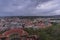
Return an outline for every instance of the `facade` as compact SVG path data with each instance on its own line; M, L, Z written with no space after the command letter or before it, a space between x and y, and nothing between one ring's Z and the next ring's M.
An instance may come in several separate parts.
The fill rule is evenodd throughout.
M28 36L28 33L22 29L11 29L13 30L9 30L1 34L0 35L0 40L36 40L34 36Z

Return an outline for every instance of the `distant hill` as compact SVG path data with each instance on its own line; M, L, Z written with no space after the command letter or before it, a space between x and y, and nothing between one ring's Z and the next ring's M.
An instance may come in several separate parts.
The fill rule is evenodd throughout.
M8 16L0 17L1 18L6 18L4 17L11 18L15 17L24 18L60 18L60 15L55 15L53 16Z

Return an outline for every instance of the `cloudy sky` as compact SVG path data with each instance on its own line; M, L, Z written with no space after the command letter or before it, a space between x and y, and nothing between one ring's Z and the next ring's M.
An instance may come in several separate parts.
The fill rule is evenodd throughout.
M0 16L45 16L48 15L46 16L51 15L60 15L60 0L0 0Z

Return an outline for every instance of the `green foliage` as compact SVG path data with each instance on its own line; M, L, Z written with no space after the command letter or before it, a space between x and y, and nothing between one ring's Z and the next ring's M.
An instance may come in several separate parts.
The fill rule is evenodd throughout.
M39 38L39 40L60 40L60 25L56 24L58 25L54 25L48 28L42 29L35 29L35 30L32 28L26 28L25 31L26 31L30 34L28 35L37 35Z

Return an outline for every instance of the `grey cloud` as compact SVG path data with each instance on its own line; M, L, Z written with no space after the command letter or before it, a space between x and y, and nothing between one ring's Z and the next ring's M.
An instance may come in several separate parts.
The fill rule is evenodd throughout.
M55 13L54 12L59 9L60 10L60 5L59 5L60 3L59 3L59 0L57 1L56 0L0 0L0 16L18 16L19 14L20 16L39 16L39 15L54 15ZM44 5L44 7L42 6L42 8L36 9L36 7L38 7L38 5ZM41 7L41 6L39 6L39 7ZM51 3L52 2L52 3ZM47 4L48 4L48 5ZM56 5L55 5L56 4ZM45 8L44 8L45 7Z

